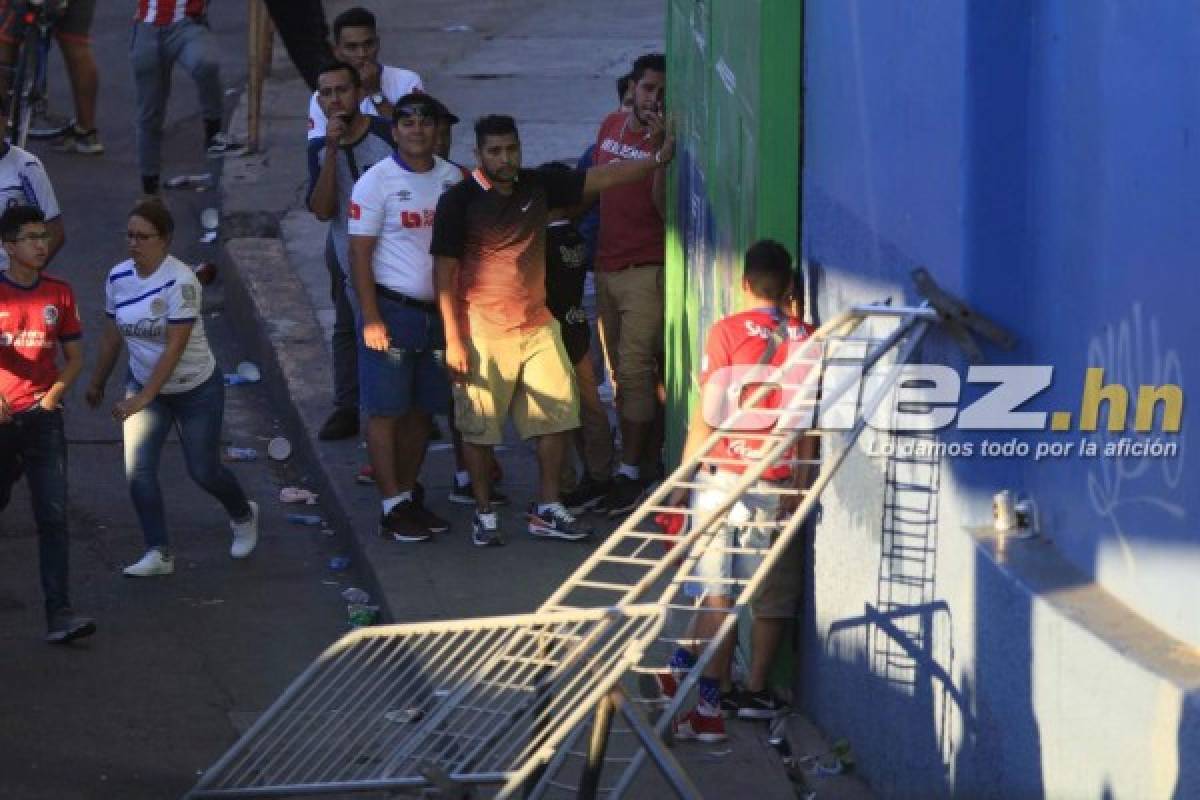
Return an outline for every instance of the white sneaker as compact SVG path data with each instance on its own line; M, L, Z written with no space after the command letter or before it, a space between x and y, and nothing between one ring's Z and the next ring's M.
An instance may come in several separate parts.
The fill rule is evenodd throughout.
M174 564L173 557L164 553L162 549L156 548L149 549L140 560L124 569L123 574L130 577L149 577L172 574L174 570Z
M209 158L218 158L229 155L238 155L246 151L246 144L235 140L227 134L222 132L218 132L209 140L206 149L206 153Z
M238 559L247 558L256 547L258 536L259 508L257 503L249 500L249 505L252 511L252 515L248 520L241 522L231 521L230 525L233 532L233 539L230 551L231 557Z

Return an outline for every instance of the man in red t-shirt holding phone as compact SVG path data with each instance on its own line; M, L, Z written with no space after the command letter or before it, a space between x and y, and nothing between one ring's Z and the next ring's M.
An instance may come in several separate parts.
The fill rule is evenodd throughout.
M81 324L70 285L41 273L49 257L51 237L42 210L29 205L10 206L0 217L0 239L10 262L6 271L0 273L0 511L7 505L12 485L24 472L31 492L39 542L41 582L45 600L49 642L62 643L95 633L95 621L73 614L68 598L67 452L61 403L64 394L82 370ZM60 370L56 356L60 345L66 362Z
M682 460L692 457L723 421L743 403L755 396L754 370L781 366L813 330L802 321L791 257L781 244L770 239L757 242L746 252L742 285L744 311L719 319L708 331L701 374L701 399L690 422ZM731 687L729 672L735 636L729 636L698 681L699 702L694 710L675 721L676 738L715 742L726 739L723 716L730 713L745 719L771 719L779 710L779 703L767 689L766 680L787 621L795 616L800 581L798 553L790 551L772 570L751 603L753 618L750 673L746 687ZM692 573L700 579L684 587L687 594L718 613L732 607L738 589L725 582L730 579L749 580L764 558L758 554L716 552L716 548L766 549L772 545L775 521L792 513L798 504L796 495L747 494L731 507L725 526L699 558ZM737 461L750 462L768 445L752 434L771 431L778 415L764 413L762 430L746 430L747 436L727 435L708 455L721 459L720 466L701 467L693 480L704 489L675 491L667 504L679 507L689 501L696 516L723 503L746 468ZM768 490L781 487L807 488L816 476L812 464L817 452L817 438L805 437L787 460L767 467L755 487ZM664 693L672 696L681 676L695 664L696 650L680 647L673 656L669 671L658 676ZM725 614L697 614L685 640L693 640L698 649L716 634ZM752 408L802 407L798 397L785 398L778 391L757 399ZM798 370L789 375L788 383L801 383L805 377Z
M666 171L664 165L636 182L608 189L600 195L600 217L594 266L600 339L616 391L622 444L620 461L607 495L595 509L616 518L638 506L645 493L646 482L639 465L649 460L653 426L658 407L659 355L663 349L664 294L663 285ZM653 157L664 134L663 100L666 77L666 59L662 54L646 54L635 60L631 76L634 97L632 108L607 115L599 130L593 157L596 165ZM589 498L579 498L578 505L583 506Z

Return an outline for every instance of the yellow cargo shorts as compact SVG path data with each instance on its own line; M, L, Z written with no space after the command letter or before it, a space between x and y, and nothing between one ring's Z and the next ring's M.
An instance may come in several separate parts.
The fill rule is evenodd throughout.
M556 319L544 325L504 337L473 334L467 341L469 373L465 382L454 386L455 424L466 442L481 445L499 445L502 441L504 420L511 414L517 433L524 439L572 430L580 426L579 399L573 368L568 359Z

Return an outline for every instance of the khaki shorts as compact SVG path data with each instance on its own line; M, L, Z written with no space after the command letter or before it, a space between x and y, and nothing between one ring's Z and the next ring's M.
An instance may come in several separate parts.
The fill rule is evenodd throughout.
M725 524L712 541L713 546L723 548L766 549L772 547L774 528L760 525L775 522L778 515L778 495L744 495L730 510ZM750 604L755 617L776 619L794 617L797 610L801 580L800 560L802 552L803 535L796 535L781 558L767 575ZM741 589L719 581L730 579L749 581L762 564L763 556L758 554L721 553L705 547L701 552L692 573L700 580L685 583L685 592L689 597L726 596L737 593ZM703 512L721 505L741 476L731 472L710 473L702 470L696 476L696 482L706 487L692 491L691 509L695 512ZM777 483L762 481L761 486L779 486Z
M502 442L504 420L510 413L518 433L523 439L567 431L579 427L579 399L572 366L569 362L560 336L558 321L552 321L543 326L504 338L490 338L476 333L467 340L469 371L466 383L454 385L455 423L464 440L472 444L497 445Z

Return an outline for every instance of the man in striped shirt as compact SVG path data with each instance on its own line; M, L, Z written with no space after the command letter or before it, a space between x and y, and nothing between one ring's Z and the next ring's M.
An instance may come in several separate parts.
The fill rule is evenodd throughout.
M157 194L160 182L162 133L172 70L176 62L185 68L197 85L204 125L205 146L210 157L220 157L235 147L221 131L223 100L215 43L205 20L207 0L138 0L130 51L137 96L137 149L143 189L146 194Z

